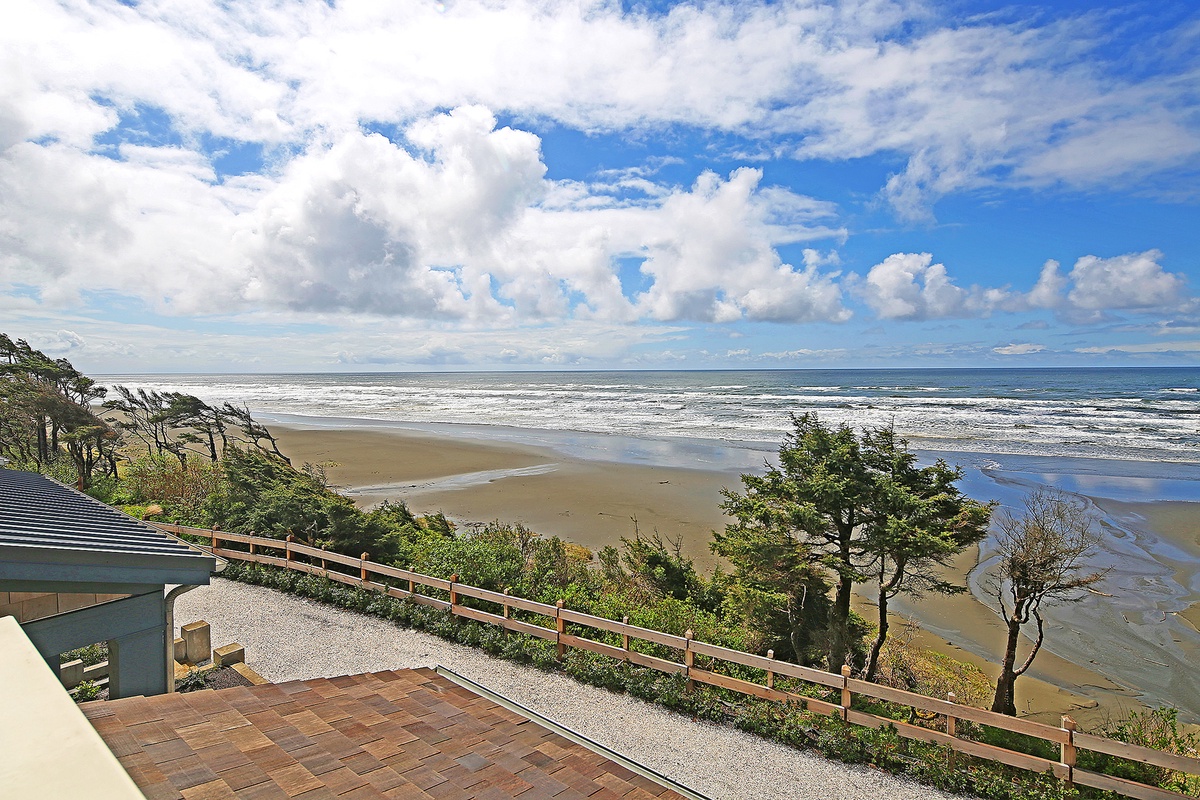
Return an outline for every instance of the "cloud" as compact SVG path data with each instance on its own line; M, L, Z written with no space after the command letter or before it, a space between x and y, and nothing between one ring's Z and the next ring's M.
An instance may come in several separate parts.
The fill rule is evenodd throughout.
M1092 255L1080 257L1070 272L1064 275L1057 260L1046 260L1033 287L1023 294L1008 287L972 287L965 289L955 284L945 264L935 263L930 253L896 253L871 268L865 279L854 279L854 290L881 319L914 320L988 316L993 313L1051 310L1078 324L1106 320L1111 312L1164 313L1183 308L1191 301L1183 275L1166 271L1160 264L1164 254L1156 250L1104 258ZM1046 328L1046 322L1034 320L1021 324L1021 329Z
M887 257L884 261L872 267L858 289L865 301L881 319L918 320L985 315L989 313L1007 297L1007 291L1000 289L964 289L954 284L943 264L934 262L930 253L898 253Z
M196 314L278 309L316 313L343 312L503 326L577 318L628 322L637 319L725 322L737 319L785 321L844 320L849 316L826 258L809 249L799 267L782 262L777 246L842 235L825 224L835 216L835 207L773 186L762 186L760 170L738 169L725 178L707 171L688 189L659 183L636 204L578 183L565 194L547 178L538 136L498 125L488 109L470 105L418 120L393 141L377 133L352 131L329 143L315 142L273 174L220 181L205 161L183 148L122 145L118 160L63 145L21 144L0 155L0 280L37 286L47 303L78 303L80 289L117 291L143 298L161 313ZM646 287L625 287L618 272L620 258L639 258Z
M1027 343L1010 343L1009 345L993 347L992 352L1001 355L1025 355L1043 352L1046 350L1045 346L1039 344Z
M1196 59L1162 54L1188 51L1185 26L1161 43L1155 72L1120 70L1125 53L1104 34L1113 21L1098 13L1043 23L994 15L959 21L907 0L676 5L663 13L625 10L617 3L460 0L452 3L322 2L278 3L146 0L137 4L12 0L0 43L0 149L18 142L54 140L81 148L144 109L161 111L179 140L190 147L211 136L261 144L281 158L313 141L333 142L366 124L405 127L446 108L479 105L522 119L544 120L587 132L641 132L681 126L741 136L747 148L789 153L799 159L841 160L883 154L904 164L880 190L904 218L928 218L932 203L945 194L999 184L1082 188L1168 178L1171 171L1200 157L1194 94Z
M1077 348L1073 351L1082 354L1111 354L1115 353L1138 354L1194 354L1200 352L1200 341L1174 341L1172 342L1163 342L1120 344L1105 345Z
M661 320L690 319L724 323L740 319L798 322L847 320L851 313L842 306L836 273L821 272L821 257L814 251L807 251L802 269L784 263L770 243L791 242L812 234L806 230L807 223L827 213L826 208L781 190L756 192L762 172L745 167L732 173L726 182L713 173L703 173L689 192L676 194L664 201L653 220L663 233L648 230L641 272L654 280L652 287L637 298L636 305L650 318Z
M1069 273L1063 274L1057 261L1052 260L1045 262L1036 285L1025 295L1013 295L1007 304L1012 310L1045 309L1057 311L1068 319L1077 322L1092 322L1107 319L1109 312L1124 311L1139 313L1165 313L1179 308L1188 301L1187 283L1182 275L1166 271L1159 262L1164 258L1158 249L1106 258L1090 255L1079 258Z
M1073 285L1067 296L1068 301L1077 308L1087 310L1124 309L1157 309L1170 307L1183 301L1186 283L1182 276L1167 272L1157 263L1164 255L1155 249L1141 253L1129 254L1106 259L1088 255L1077 260L1070 275Z

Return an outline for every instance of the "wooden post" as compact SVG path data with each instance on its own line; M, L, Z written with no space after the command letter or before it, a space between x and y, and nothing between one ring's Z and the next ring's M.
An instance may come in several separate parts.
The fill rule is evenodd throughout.
M1076 723L1071 717L1064 715L1061 719L1061 727L1067 732L1066 741L1060 744L1060 763L1066 767L1066 775L1065 780L1069 783L1073 782L1073 771L1076 761L1077 748L1074 744L1074 733L1077 727Z
M768 689L774 689L775 674L772 670L767 670L766 685ZM772 648L767 651L767 658L773 660L774 660L774 652Z
M363 552L360 558L360 578L362 583L365 584L369 582L368 580L369 572L367 567L367 563L369 559L369 553Z
M286 561L290 563L293 559L293 554L291 549L291 545L294 540L293 534L288 534L285 541L285 553Z
M449 596L452 613L454 606L458 605L458 598L457 593L454 587L458 579L457 573L451 575L450 579Z
M685 667L685 677L688 677L686 688L690 693L694 688L694 682L689 675L694 663L694 652L691 648L691 644L694 637L694 630L688 629L685 633L684 663Z
M952 737L956 737L956 717L952 714L948 713L946 717L946 733ZM955 769L956 752L952 747L948 754L948 765L951 770ZM953 704L957 702L956 694L950 691L947 695L947 701Z
M628 653L630 649L630 638L628 633L622 633L622 648L626 653L624 661L628 662L629 658ZM623 615L622 623L628 625L629 621L628 615Z
M561 615L561 611L564 606L564 602L561 598L556 604L557 658L560 662L565 657L565 644L560 640L565 632L565 621Z
M322 570L326 573L326 577L328 577L327 573L328 573L326 557L322 556L321 561L321 566ZM321 549L323 553L326 549L325 546L322 546Z
M843 678L843 685L841 693L841 704L843 708L843 719L848 720L848 712L852 703L852 695L848 685L848 681L852 673L851 666L843 664L841 668L841 674Z
M251 556L255 555L256 551L256 545L252 540L249 544L249 552ZM255 535L253 531L251 533L252 536Z
M415 594L415 585L413 580L409 578L408 583L408 590L410 597Z
M211 548L215 551L219 546L219 538L217 534L217 530L215 528L211 530Z

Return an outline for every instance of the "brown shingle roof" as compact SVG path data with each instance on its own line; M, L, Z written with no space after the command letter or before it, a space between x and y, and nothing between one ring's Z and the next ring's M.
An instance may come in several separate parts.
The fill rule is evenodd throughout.
M378 800L384 798L504 799L611 800L682 799L680 795L632 771L426 669L420 669L91 703L81 708L148 799L195 800L214 798Z

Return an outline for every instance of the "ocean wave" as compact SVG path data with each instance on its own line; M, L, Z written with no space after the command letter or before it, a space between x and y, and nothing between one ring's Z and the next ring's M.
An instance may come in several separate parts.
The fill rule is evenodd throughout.
M245 403L257 412L358 418L405 423L447 423L621 434L647 438L676 437L777 444L790 427L789 413L816 410L827 423L866 427L893 425L900 434L928 449L1179 461L1200 460L1195 418L1200 406L1181 381L1137 370L1090 373L1019 371L933 373L917 369L911 382L891 371L880 380L854 380L855 372L803 373L637 373L317 375L271 376L112 376L105 384L191 393L207 401ZM883 392L906 392L888 398Z

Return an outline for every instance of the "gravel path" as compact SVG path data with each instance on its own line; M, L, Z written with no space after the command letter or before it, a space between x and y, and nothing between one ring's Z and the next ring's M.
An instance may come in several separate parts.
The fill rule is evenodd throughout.
M568 677L514 664L424 633L398 627L389 622L263 588L215 578L210 586L187 592L177 600L175 618L178 625L202 619L210 623L214 647L236 641L245 647L249 666L272 681L326 677L392 669L443 666L717 800L789 800L808 798L859 800L899 800L956 797L873 769L837 763L723 726L699 722L627 696L576 683Z

